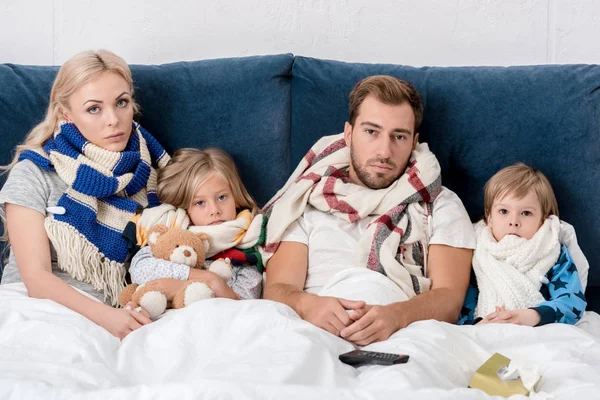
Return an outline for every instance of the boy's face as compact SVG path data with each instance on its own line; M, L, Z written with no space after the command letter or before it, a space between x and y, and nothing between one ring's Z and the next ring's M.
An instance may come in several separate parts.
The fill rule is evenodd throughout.
M518 199L509 194L502 198L498 198L494 200L491 210L487 218L488 226L491 230L494 237L498 242L508 235L512 234L528 240L532 238L543 223L543 219L540 200L534 191L530 191L523 199Z

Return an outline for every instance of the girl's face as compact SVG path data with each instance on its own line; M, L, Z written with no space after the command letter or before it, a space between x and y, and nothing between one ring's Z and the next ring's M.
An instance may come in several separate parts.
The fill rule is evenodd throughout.
M104 149L116 152L120 152L125 149L132 131L133 112L131 88L125 79L119 74L112 72L106 72L99 74L75 91L69 98L69 110L61 110L66 120L75 124L83 136L90 142Z
M507 235L511 234L528 240L532 238L543 223L541 204L538 197L534 191L530 191L523 199L516 199L511 195L507 195L503 198L494 200L489 216L487 217L488 225L496 241L499 241Z
M229 183L215 174L208 178L197 188L191 203L187 211L193 226L199 226L216 225L228 221L234 220L236 216L236 204Z

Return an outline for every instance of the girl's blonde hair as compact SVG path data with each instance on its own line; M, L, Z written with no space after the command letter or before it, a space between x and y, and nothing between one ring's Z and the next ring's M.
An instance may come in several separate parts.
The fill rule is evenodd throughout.
M518 199L522 199L532 190L535 192L540 202L542 214L544 219L548 218L551 215L559 216L557 201L550 182L542 172L534 168L522 163L516 163L497 172L486 184L484 188L484 207L485 213L484 220L487 224L487 218L491 211L494 200L503 198L509 194Z
M237 209L250 209L253 216L257 214L259 210L254 200L247 191L240 178L234 160L224 151L217 148L208 148L203 150L191 148L177 150L167 165L158 171L157 196L162 203L167 203L179 208L188 209L199 186L207 179L215 175L228 182L231 188Z
M131 71L127 63L117 55L107 50L100 50L96 51L87 51L77 54L64 63L59 70L52 87L47 112L44 120L32 129L27 136L24 142L16 147L16 153L10 165L0 167L3 171L9 171L18 161L20 154L26 150L42 147L53 135L58 126L61 115L61 108L69 110L69 99L72 94L97 75L106 72L114 72L124 78L129 85L133 97L133 83ZM135 115L139 111L139 107L132 97L132 104Z

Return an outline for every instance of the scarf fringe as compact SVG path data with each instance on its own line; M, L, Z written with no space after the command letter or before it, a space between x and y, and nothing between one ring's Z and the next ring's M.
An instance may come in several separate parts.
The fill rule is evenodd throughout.
M118 305L118 295L125 286L125 277L126 271L123 264L108 259L91 243L73 227L65 222L56 221L52 216L45 219L45 227L49 238L57 253L59 267L70 275L73 279L90 284L95 290L104 292L104 302L114 306Z

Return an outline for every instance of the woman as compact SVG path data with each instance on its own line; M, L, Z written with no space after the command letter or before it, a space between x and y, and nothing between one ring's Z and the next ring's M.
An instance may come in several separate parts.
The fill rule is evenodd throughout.
M31 297L50 299L78 312L120 338L150 321L145 315L128 308L118 309L109 306L116 304L118 294L124 285L127 245L121 234L126 224L139 208L159 204L156 195L156 169L165 165L170 158L155 139L132 119L138 108L133 98L133 84L130 69L123 59L110 52L102 51L78 53L61 67L54 82L45 119L30 132L23 145L17 146L14 161L4 169L11 171L0 195L11 252L3 275L2 284L23 281Z

